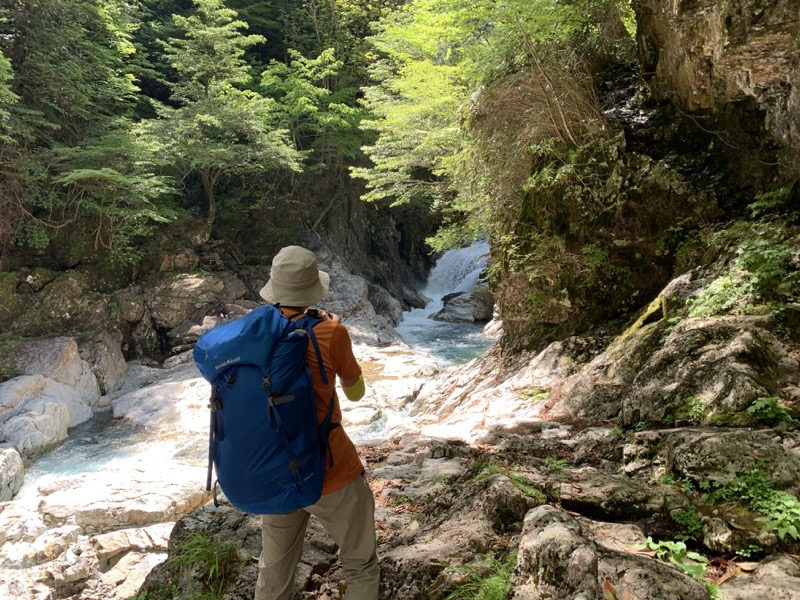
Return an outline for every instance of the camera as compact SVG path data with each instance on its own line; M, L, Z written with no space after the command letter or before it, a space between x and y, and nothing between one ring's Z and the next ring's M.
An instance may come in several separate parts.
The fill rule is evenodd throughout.
M313 318L319 318L321 317L320 312L318 309L312 308L310 308L305 311L306 315Z

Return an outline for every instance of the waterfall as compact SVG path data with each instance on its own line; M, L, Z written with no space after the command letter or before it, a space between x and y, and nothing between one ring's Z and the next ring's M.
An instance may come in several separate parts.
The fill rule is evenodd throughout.
M432 299L425 308L412 310L403 314L403 320L396 328L401 337L412 347L427 350L437 361L441 368L465 362L483 353L491 344L491 340L481 335L483 326L477 324L440 322L432 320L431 316L443 307L442 298L449 293L458 292L471 292L479 280L480 274L487 267L489 254L489 245L487 241L480 241L468 247L446 252L437 262L430 274L425 288L421 292Z

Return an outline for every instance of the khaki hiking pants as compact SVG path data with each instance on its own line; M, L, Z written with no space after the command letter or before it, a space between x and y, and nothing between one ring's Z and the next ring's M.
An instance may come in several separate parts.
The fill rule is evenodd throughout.
M378 600L379 572L374 514L375 505L373 495L365 476L362 475L338 490L324 496L315 504L287 515L262 515L262 550L259 561L258 576L255 592L255 600L290 600L293 589L295 570L302 553L306 528L310 515L316 516L338 546L346 584L345 600Z

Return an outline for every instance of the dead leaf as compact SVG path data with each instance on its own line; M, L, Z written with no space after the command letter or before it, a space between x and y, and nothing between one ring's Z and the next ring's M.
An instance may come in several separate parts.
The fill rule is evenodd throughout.
M616 589L608 580L604 580L602 585L603 595L604 600L618 600L617 598Z
M656 556L656 551L652 551L648 550L635 548L636 547L626 546L625 550L630 553L635 554L647 556L652 558Z
M630 588L626 587L622 590L621 600L635 600L633 593Z

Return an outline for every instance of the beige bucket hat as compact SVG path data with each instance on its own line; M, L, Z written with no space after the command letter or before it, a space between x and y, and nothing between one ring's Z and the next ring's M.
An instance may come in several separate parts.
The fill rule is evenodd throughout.
M321 300L329 290L329 274L319 271L315 254L309 250L299 246L288 246L281 249L273 259L268 283L260 290L260 296L270 303L288 306L310 306Z

